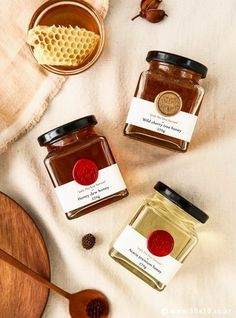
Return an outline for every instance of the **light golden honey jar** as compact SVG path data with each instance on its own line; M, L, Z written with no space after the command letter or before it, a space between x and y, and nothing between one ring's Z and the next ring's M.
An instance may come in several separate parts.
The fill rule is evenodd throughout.
M183 262L198 242L198 239L195 227L200 223L205 223L209 216L170 188L161 182L158 182L155 186L156 193L142 203L129 224L123 231L113 245L109 253L112 258L157 290L162 291L176 273L182 266Z

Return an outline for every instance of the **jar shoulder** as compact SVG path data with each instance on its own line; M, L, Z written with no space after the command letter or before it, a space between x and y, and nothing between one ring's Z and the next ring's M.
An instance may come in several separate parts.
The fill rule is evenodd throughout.
M48 152L44 160L45 165L46 164L50 162L50 161L60 157L69 155L70 153L77 152L84 149L92 147L96 145L106 146L109 147L108 144L106 137L98 134L94 134L88 136L82 140L80 141L77 140L66 145L57 146L52 149L52 151Z
M179 217L169 209L164 206L164 205L159 203L154 200L153 201L153 197L148 197L150 198L145 199L141 205L132 221L139 222L143 218L147 218L148 214L149 215L149 219L153 219L152 223L156 225L157 227L160 220L162 220L167 224L180 229L181 231L186 233L187 235L192 237L194 241L198 242L198 237L196 229L192 222L184 221L182 217Z
M139 77L139 82L142 81L147 81L150 83L148 84L162 82L167 85L171 83L175 83L175 85L185 86L186 87L204 90L204 89L201 84L201 82L197 82L193 80L190 78L182 76L169 74L165 72L160 70L156 71L150 70L149 69L142 72L141 73Z

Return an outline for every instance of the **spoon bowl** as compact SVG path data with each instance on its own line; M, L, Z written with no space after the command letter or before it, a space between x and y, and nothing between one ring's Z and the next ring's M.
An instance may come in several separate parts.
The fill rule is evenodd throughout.
M87 289L74 294L71 294L69 301L69 310L71 317L72 318L103 318L108 317L109 311L109 304L106 296L99 291L91 289ZM94 314L89 314L88 310L89 308L89 304L94 300L100 300L103 305L102 311L99 314L99 311L94 308Z

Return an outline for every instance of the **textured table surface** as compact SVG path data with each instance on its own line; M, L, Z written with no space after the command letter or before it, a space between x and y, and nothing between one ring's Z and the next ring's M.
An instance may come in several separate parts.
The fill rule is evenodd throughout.
M138 10L139 1L113 0L106 22L107 40L103 55L93 68L78 76L68 79L61 92L55 99L38 125L28 134L9 148L8 152L0 156L0 190L13 197L30 213L41 229L49 250L52 268L52 280L61 287L71 292L86 288L96 288L107 294L110 299L112 307L111 318L205 317L236 317L234 298L236 291L235 251L236 231L235 197L236 181L236 125L236 62L235 58L236 46L236 4L234 0L197 0L162 1L169 16L163 23L153 25L139 18L131 23L130 19ZM183 267L164 292L158 293L112 260L108 255L110 245L144 198L153 191L153 185L159 180L163 181L191 200L210 215L210 221L199 229L200 242ZM204 82L206 95L189 152L182 154L178 154L130 140L122 136L122 131L128 109L140 72L146 68L145 58L147 51L152 49L165 50L198 60L209 67L209 75ZM76 220L68 221L61 210L42 162L47 150L38 147L36 139L40 134L59 125L91 113L96 115L99 121L98 130L107 137L127 183L130 193L128 198ZM43 318L69 318L66 300L52 293ZM90 251L82 250L80 243L81 237L88 232L96 233L98 244ZM210 313L203 313L208 309Z

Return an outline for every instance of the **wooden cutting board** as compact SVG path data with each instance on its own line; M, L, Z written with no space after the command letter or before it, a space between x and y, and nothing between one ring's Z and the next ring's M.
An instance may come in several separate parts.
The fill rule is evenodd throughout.
M14 201L4 194L0 192L0 248L12 255L33 270L37 272L46 278L50 280L50 268L49 259L46 247L42 237L38 229L33 221L27 213ZM38 283L4 262L0 260L0 317L9 318L37 318L41 317L47 302L49 291Z

